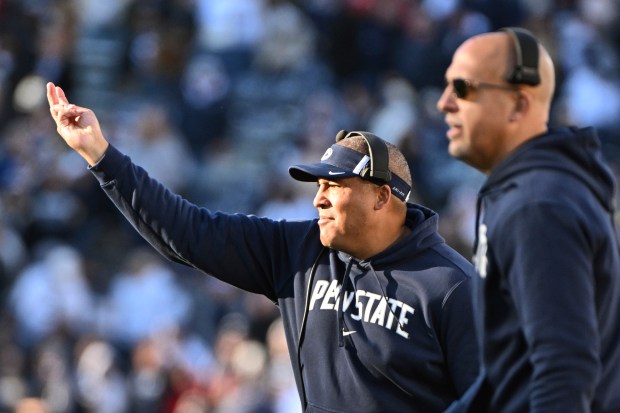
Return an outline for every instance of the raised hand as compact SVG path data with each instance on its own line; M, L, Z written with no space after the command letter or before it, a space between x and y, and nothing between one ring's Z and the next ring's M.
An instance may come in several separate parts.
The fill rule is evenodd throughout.
M89 109L70 104L63 90L59 87L50 82L47 85L47 97L50 108L50 113L56 124L58 132L68 145L77 152L87 161L89 165L94 165L103 156L109 145L102 133L97 119L93 111Z

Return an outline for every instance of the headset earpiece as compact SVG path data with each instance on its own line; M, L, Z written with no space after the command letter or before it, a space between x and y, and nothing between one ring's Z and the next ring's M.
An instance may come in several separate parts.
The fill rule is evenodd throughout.
M345 130L340 130L336 135L335 141L338 142L346 137L349 132Z
M524 84L534 86L540 84L540 77L538 69L539 53L538 47L538 42L533 34L527 30L520 28L512 27L508 27L498 30L508 33L513 41L515 52L515 65L512 71L507 75L507 81L512 84Z

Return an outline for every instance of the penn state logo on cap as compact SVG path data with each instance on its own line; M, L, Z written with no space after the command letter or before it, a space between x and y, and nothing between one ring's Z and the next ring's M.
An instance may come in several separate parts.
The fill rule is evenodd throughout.
M321 158L321 161L324 161L328 159L332 156L333 152L333 150L330 146L330 148L328 148Z

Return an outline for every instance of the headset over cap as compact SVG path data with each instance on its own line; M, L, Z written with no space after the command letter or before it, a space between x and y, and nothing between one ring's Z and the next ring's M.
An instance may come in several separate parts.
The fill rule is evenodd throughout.
M369 156L336 143L331 146L323 155L320 163L303 164L291 166L288 171L295 180L307 182L315 182L320 178L334 180L356 176L379 185L388 184L393 194L405 203L409 198L411 187L398 176L389 170L389 157L386 143L380 138L368 132L358 131L347 132L343 130L336 135L336 142L354 136L360 136L364 138L368 146Z

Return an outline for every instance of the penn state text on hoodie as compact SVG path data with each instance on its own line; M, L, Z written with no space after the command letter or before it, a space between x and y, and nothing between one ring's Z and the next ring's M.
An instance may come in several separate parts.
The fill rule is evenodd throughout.
M448 246L437 232L437 214L426 208L409 203L407 223L413 231L407 238L367 261L361 261L322 246L316 220L289 222L244 215L213 212L195 205L170 192L111 145L101 162L91 168L106 193L139 233L163 255L173 261L194 267L244 290L264 295L278 305L281 312L299 395L307 412L440 412L465 391L478 375L478 353L473 325L470 283L474 270L472 265Z
M486 376L473 399L484 402L486 406L475 406L471 412L620 412L620 263L618 233L614 224L615 180L603 160L599 141L593 129L562 128L550 131L525 143L494 169L481 189L478 201L478 226L476 265L478 273L474 281L476 323L481 333L483 369Z

